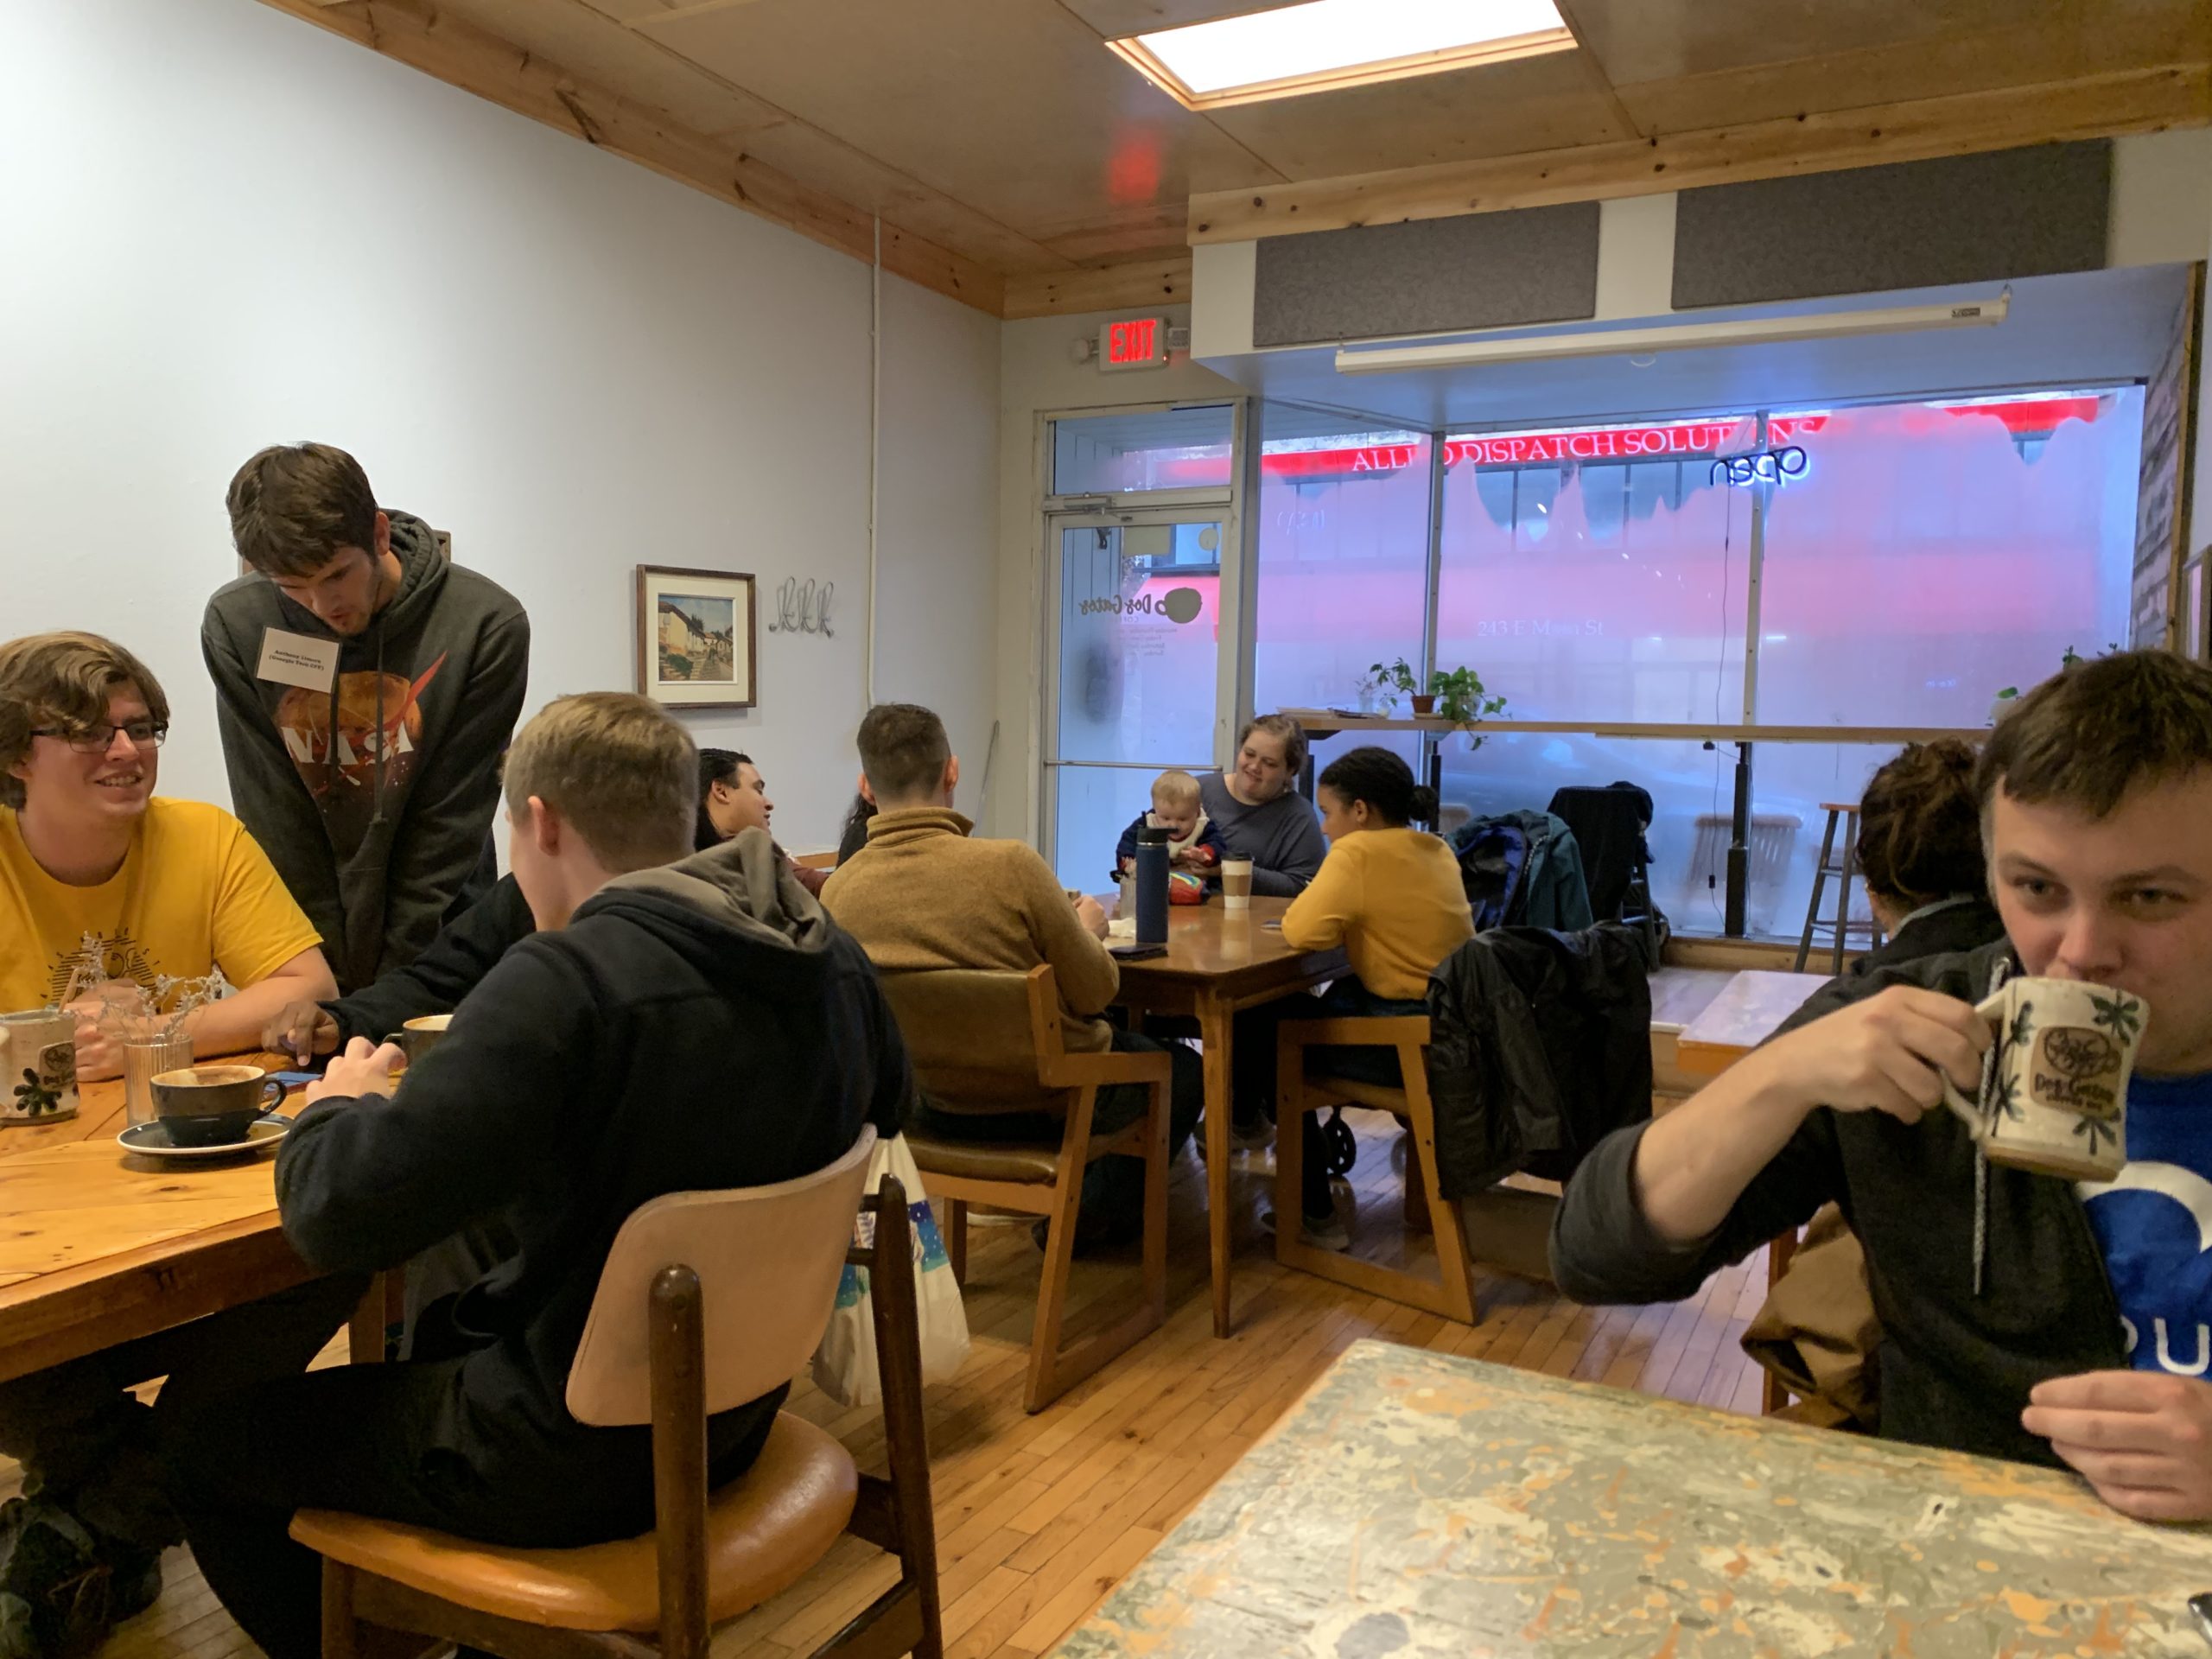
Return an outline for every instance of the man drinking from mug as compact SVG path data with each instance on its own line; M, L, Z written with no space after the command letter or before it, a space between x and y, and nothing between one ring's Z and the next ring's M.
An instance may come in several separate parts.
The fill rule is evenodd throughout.
M1815 996L1777 1037L1675 1111L1601 1142L1570 1184L1551 1242L1559 1286L1583 1302L1673 1300L1834 1199L1865 1246L1870 1288L1885 1336L1878 1358L1880 1430L1885 1437L2076 1469L2115 1509L2151 1520L2212 1520L2212 1264L2199 1218L2212 1218L2212 667L2153 651L2081 663L2031 691L1990 735L1977 775L1992 888L2009 938L1997 944L1839 981ZM1976 1098L1994 1033L1972 1005L2018 974L2120 988L2150 1010L2126 1099L2126 1166L2114 1182L2091 1185L1983 1160L1966 1122L1943 1107L1945 1082Z

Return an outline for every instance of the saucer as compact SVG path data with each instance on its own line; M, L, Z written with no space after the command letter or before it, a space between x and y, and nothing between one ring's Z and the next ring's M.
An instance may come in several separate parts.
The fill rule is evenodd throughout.
M196 1147L181 1147L172 1143L166 1126L158 1120L127 1128L117 1136L118 1143L129 1152L156 1158L191 1160L213 1160L252 1154L278 1143L291 1126L291 1119L280 1115L260 1119L251 1125L244 1141Z

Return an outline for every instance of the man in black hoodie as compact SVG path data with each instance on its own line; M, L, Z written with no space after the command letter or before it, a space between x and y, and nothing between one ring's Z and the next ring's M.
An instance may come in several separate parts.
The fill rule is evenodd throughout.
M519 1241L516 1253L473 1286L423 1313L409 1363L325 1370L190 1414L170 1451L180 1510L203 1573L239 1624L274 1659L308 1659L319 1650L319 1560L285 1535L297 1508L341 1508L519 1548L571 1547L646 1532L654 1520L650 1431L580 1426L563 1402L568 1372L613 1236L635 1209L664 1192L777 1183L819 1169L848 1151L865 1122L893 1133L913 1088L905 1052L866 957L779 864L766 833L750 830L709 852L688 856L697 788L694 746L664 709L627 694L593 693L555 702L518 735L505 765L512 865L539 930L509 950L458 1010L446 1039L391 1087L397 1052L357 1039L331 1064L278 1154L276 1184L286 1236L310 1263L390 1268L467 1226L496 1215ZM781 1389L709 1420L709 1475L719 1484L751 1466L786 1390Z
M1580 1302L1671 1300L1833 1200L1862 1243L1879 1325L1879 1432L1886 1437L2075 1469L2115 1509L2150 1520L2212 1520L2212 666L2147 650L2081 664L2031 691L1992 734L1975 774L1990 880L2008 939L1965 954L1937 956L1835 981L1775 1039L1674 1112L1604 1141L1575 1173L1555 1223L1550 1258L1560 1288ZM1974 1098L1993 1033L1973 1008L2011 974L2113 985L2141 997L2150 1009L2127 1095L2126 1168L2100 1187L1986 1162L1942 1097L1946 1078Z
M228 505L237 551L254 570L216 591L203 618L202 650L218 693L218 717L234 807L322 936L341 993L353 991L416 958L450 913L490 885L486 835L498 795L498 761L522 709L531 632L521 605L491 581L450 563L430 526L409 514L380 510L361 466L341 449L312 443L266 448L245 463L229 486Z

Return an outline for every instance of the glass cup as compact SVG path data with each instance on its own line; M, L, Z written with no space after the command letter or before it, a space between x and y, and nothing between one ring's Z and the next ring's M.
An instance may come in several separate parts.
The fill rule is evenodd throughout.
M164 1039L120 1044L127 1122L132 1128L156 1121L158 1115L150 1081L157 1074L188 1067L193 1064L192 1039L188 1034L180 1034Z

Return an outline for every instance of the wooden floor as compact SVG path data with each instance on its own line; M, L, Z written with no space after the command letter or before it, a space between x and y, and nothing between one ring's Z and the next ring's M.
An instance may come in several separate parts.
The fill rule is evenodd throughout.
M1348 1344L1369 1336L1746 1412L1759 1409L1759 1376L1736 1341L1765 1292L1764 1255L1719 1274L1692 1301L1641 1309L1586 1310L1529 1281L1478 1274L1478 1323L1465 1327L1278 1268L1256 1230L1273 1167L1266 1154L1239 1155L1236 1333L1223 1342L1211 1336L1201 1166L1194 1148L1179 1160L1174 1181L1170 1316L1166 1327L1040 1415L1027 1417L1018 1404L1040 1257L1026 1224L974 1229L967 1301L974 1346L960 1376L928 1392L947 1650L953 1659L1022 1659L1049 1651L1165 1534ZM806 1654L893 1579L887 1558L849 1538L797 1586L721 1633L715 1659ZM119 1630L102 1651L106 1659L221 1659L257 1653L213 1599L186 1550L171 1551L162 1602ZM1355 1112L1362 1156L1352 1174L1357 1248L1380 1257L1406 1253L1399 1206L1400 1137L1389 1117ZM880 1429L872 1409L847 1411L802 1381L791 1408L838 1433L865 1465L880 1467ZM1135 1259L1078 1266L1073 1298L1087 1303L1135 1292Z

